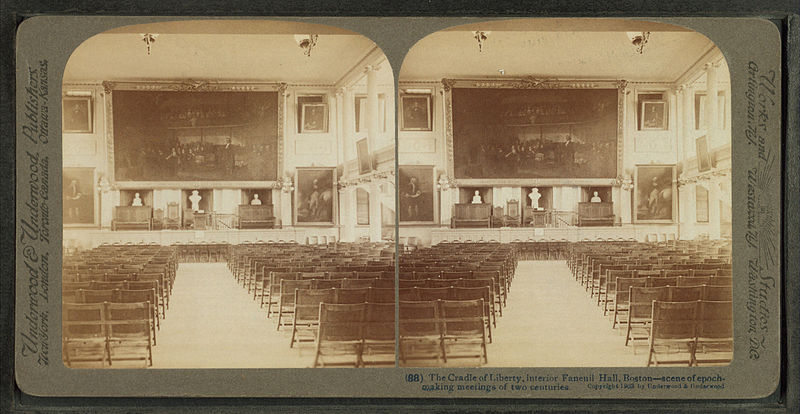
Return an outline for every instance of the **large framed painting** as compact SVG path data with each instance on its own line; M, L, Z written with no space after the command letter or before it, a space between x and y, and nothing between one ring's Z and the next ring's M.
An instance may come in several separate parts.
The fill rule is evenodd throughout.
M676 171L674 165L637 165L635 172L635 181L634 204L635 208L634 221L640 223L674 223L675 217L677 200L675 196L676 192Z
M296 169L295 180L295 205L294 220L296 225L333 225L335 221L335 209L337 196L335 168L302 167Z
M399 187L399 220L400 224L431 224L435 223L435 174L433 166L399 166L397 184Z
M63 227L97 226L97 221L95 212L96 208L95 189L95 172L94 168L73 168L63 167L62 182L63 216Z
M93 133L92 103L92 98L89 96L73 97L67 96L62 98L62 116L63 124L62 128L64 133Z
M432 127L431 115L431 96L426 94L424 95L405 95L401 96L401 123L400 128L404 131L431 131Z
M699 172L703 172L711 170L711 159L708 147L708 139L706 135L696 138L696 145L697 167Z
M622 129L622 97L625 83L621 81L577 81L539 80L526 78L518 80L473 79L445 80L446 116L453 121L447 123L447 145L452 148L451 169L453 176L463 185L529 185L531 179L536 179L543 184L568 182L581 185L607 185L620 174L619 170Z
M263 185L267 182L276 180L282 151L282 129L279 120L282 116L279 86L271 84L246 85L205 82L179 82L117 83L105 82L104 86L111 97L107 102L110 115L109 131L113 138L109 140L110 163L114 172L112 180L122 183L148 182L150 186L177 186L188 181L196 186L217 183L244 188Z
M359 174L366 174L372 171L373 167L372 158L369 150L368 139L364 138L357 141L356 143L358 166Z

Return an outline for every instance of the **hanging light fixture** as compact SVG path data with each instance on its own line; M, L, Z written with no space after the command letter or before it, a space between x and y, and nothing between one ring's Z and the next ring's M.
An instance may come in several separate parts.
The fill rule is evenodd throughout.
M146 44L147 55L151 55L151 48L154 43L155 43L156 39L159 35L157 34L145 33L139 35L142 37L142 41Z
M473 37L477 40L479 49L479 52L482 52L483 45L486 40L487 40L489 35L490 35L491 31L482 31L478 30L473 32Z
M311 57L311 51L315 46L317 42L318 35L314 34L308 34L304 35L296 34L294 38L300 48L304 49L304 53L307 57Z
M651 33L642 31L643 32L627 32L628 37L638 53L642 55L644 46L646 45L649 39Z

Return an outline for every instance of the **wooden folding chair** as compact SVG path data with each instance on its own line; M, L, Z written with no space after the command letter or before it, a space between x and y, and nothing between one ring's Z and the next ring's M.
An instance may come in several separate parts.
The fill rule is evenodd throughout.
M454 301L444 300L438 301L442 338L442 358L446 364L448 358L462 357L468 358L475 357L481 358L483 363L488 363L486 329L483 299L464 301Z
M361 363L361 354L364 335L365 320L367 303L349 304L333 304L321 303L319 309L319 325L316 343L316 350L312 367L341 366L359 367Z
M289 323L284 322L284 318L291 316L293 317L295 304L295 291L298 289L311 289L312 285L312 280L304 280L282 279L280 283L277 308L278 308L277 330L280 330L281 326ZM269 314L270 309L268 309Z
M670 293L670 286L658 287L637 287L631 286L629 289L629 300L625 346L637 340L645 340L649 338L649 332L652 315L652 303L654 300L663 301L668 301Z
M290 348L297 342L313 342L316 338L316 331L319 321L319 309L320 303L333 303L335 300L335 292L333 288L327 289L297 289L295 292L295 303L294 316L292 322L292 332Z
M106 367L106 363L112 364L108 357L106 316L104 303L79 304L73 303L63 303L62 308L62 339L63 359L66 367L72 367L77 363L99 362L101 367Z
M717 365L730 363L733 355L733 309L731 301L701 301L697 323L697 338L694 350L694 366L707 363Z
M146 367L152 366L152 337L151 326L153 326L151 304L147 302L140 303L106 303L106 320L108 324L108 349L110 366L115 361L143 361Z
M406 364L408 360L426 360L433 359L439 362L443 355L440 325L439 320L439 310L438 303L434 301L420 302L401 301L399 305L399 357L401 364Z
M393 299L391 302L381 303L367 303L364 322L363 335L363 342L361 346L360 366L373 366L377 365L390 366L394 366L395 360L395 307Z

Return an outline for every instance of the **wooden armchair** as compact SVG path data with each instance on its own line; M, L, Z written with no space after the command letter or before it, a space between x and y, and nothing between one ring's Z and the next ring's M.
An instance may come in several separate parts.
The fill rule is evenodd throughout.
M180 210L178 203L174 202L170 202L167 206L167 212L164 224L165 229L169 229L173 228L175 229L179 229L181 225Z

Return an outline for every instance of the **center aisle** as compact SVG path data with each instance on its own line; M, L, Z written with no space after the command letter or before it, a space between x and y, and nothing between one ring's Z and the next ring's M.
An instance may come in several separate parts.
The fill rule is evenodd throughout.
M174 284L169 308L157 334L157 345L153 349L154 368L298 368L310 366L313 359L313 351L289 348L289 335L291 328L284 327L277 331L274 319L266 319L266 311L260 308L242 286L237 285L225 263L181 263Z
M498 325L494 333L494 342L487 347L489 360L487 366L512 367L602 367L646 366L647 348L638 348L635 356L632 347L625 347L624 327L611 330L611 320L603 316L602 309L596 306L596 298L590 299L583 286L576 282L564 261L520 261L508 297L508 306L503 309L503 317L498 319Z

